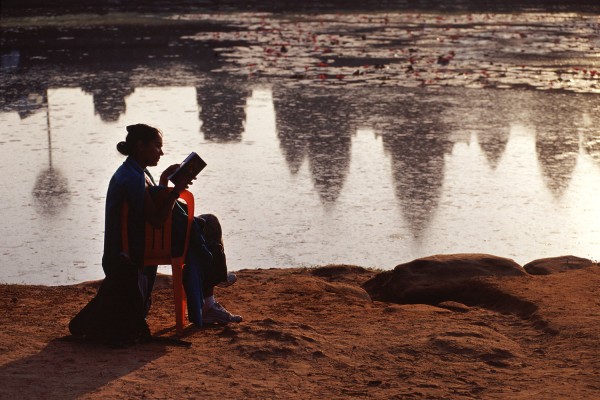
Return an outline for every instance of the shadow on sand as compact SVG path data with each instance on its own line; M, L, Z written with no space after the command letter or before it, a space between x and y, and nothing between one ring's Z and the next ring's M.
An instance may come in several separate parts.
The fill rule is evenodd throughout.
M166 353L166 344L158 342L152 342L124 349L114 349L106 346L88 342L71 340L67 337L52 340L40 351L35 354L8 363L0 367L0 379L2 383L0 390L0 398L2 393L20 393L20 397L26 399L38 398L67 400L79 398L87 393L91 393L102 387L143 367L162 356ZM43 375L38 375L38 371L44 371ZM140 384L140 392L144 390Z

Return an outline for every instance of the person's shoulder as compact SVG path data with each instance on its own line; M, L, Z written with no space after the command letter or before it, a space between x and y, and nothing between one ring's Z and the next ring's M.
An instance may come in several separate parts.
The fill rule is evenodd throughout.
M128 186L137 186L140 182L144 182L143 171L134 167L127 162L124 162L115 172L112 177L110 181L109 186L115 187Z
M144 172L141 168L133 164L130 160L126 160L126 161L122 163L120 167L118 168L113 176L117 179L124 179L126 180L143 178Z

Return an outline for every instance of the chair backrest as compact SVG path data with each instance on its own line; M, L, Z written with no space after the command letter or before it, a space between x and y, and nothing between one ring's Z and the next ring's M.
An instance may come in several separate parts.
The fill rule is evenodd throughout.
M173 263L171 251L172 245L171 241L172 225L172 217L169 217L161 227L157 228L148 223L145 224L144 265L169 265ZM188 212L188 216L183 255L187 254L190 233L194 215L194 199L191 192L185 190L180 193L179 199L185 201ZM126 202L123 207L121 223L122 231L123 251L127 254L129 249L128 240L128 205ZM166 199L172 188L165 188L166 190L153 193L153 199L158 206ZM183 264L183 256L179 262Z
M156 228L146 222L145 229L144 263L148 265L155 265L171 264L171 246L172 218L168 218L163 226L159 228ZM152 260L155 262L150 262Z

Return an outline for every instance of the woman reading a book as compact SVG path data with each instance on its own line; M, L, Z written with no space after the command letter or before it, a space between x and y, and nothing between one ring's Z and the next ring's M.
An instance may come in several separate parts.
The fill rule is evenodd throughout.
M194 178L188 175L176 181L168 199L159 205L154 202L152 192L168 185L168 179L178 168L179 164L170 165L161 175L157 186L147 167L157 165L162 155L163 135L158 129L144 124L128 125L126 140L117 144L118 151L128 157L114 174L109 184L106 202L104 251L102 264L106 277L97 295L71 322L69 328L74 335L96 336L107 338L122 336L136 338L141 334L149 334L145 319L151 303L150 297L156 275L157 266L143 266L144 239L146 222L158 227L163 225L167 218L173 215L173 232L185 230L186 207L176 201L180 192L188 188ZM190 321L198 325L216 323L240 322L242 317L230 313L214 300L214 286L228 280L220 223L214 215L204 215L195 218L191 231L190 244L183 273ZM126 201L129 207L128 231L129 235L129 254L123 254L121 232L121 209ZM177 242L178 235L174 233L173 252L181 254L183 245Z

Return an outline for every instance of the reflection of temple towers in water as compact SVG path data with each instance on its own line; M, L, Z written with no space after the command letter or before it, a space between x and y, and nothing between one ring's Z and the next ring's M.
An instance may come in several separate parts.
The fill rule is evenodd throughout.
M550 192L558 199L562 196L569 184L577 163L579 148L579 136L578 131L582 124L580 103L572 94L566 95L562 93L545 95L542 101L534 101L530 106L530 118L535 128L536 136L536 152L542 175Z
M197 96L197 102L200 108L200 113L199 117L202 123L201 127L205 140L217 142L237 142L241 141L244 130L244 125L246 118L246 102L251 93L245 84L236 81L224 76L216 76L209 81L205 81L202 85L196 88Z
M478 142L491 168L496 169L506 149L508 143L510 132L510 111L508 107L510 103L506 97L507 92L494 90L484 91L480 90L477 95L471 96L465 96L464 101L460 110L452 109L452 113L456 114L458 118L464 118L468 123L459 127L460 129L476 133Z
M600 97L597 102L584 114L584 122L581 137L581 144L584 151L589 154L599 168L600 168Z
M57 214L63 209L65 205L70 199L70 194L67 179L58 170L53 167L52 156L52 144L49 105L47 99L47 91L45 96L47 132L48 138L48 168L43 170L37 177L32 193L39 213L46 216L52 216Z
M350 120L352 114L350 107L341 94L326 88L304 88L300 89L282 89L274 94L274 105L276 117L277 134L280 142L280 146L290 170L294 174L298 172L304 160L308 159L309 167L315 188L323 204L333 204L338 198L342 189L349 170L351 150L351 140L352 130Z
M404 99L396 99L388 103L389 108L385 115L388 121L380 131L383 137L384 148L391 156L391 163L396 195L400 203L403 214L410 225L414 236L420 237L431 221L433 215L439 204L444 176L444 155L450 151L452 144L448 141L449 130L445 127L441 118L441 114L445 107L442 103L429 100L421 101L417 98L412 97Z
M118 121L119 117L126 112L126 107L125 98L134 92L134 87L130 84L128 74L120 71L102 71L91 77L85 77L81 87L84 92L93 95L94 112L98 114L103 122L114 122Z

